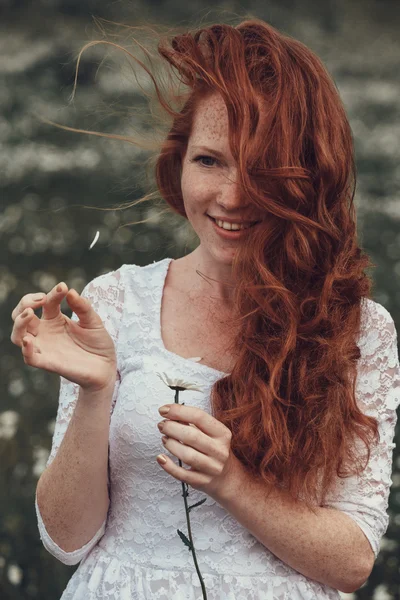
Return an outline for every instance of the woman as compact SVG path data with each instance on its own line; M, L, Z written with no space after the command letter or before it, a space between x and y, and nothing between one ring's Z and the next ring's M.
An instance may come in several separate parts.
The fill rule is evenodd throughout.
M396 328L388 311L370 298L372 282L363 270L372 264L358 246L353 202L355 174L351 131L335 85L318 58L300 42L283 35L263 21L254 19L233 26L215 25L159 42L159 53L188 89L173 98L183 105L174 111L157 88L158 98L173 121L156 163L157 186L170 207L189 221L201 241L193 253L176 260L168 258L143 267L126 264L89 282L80 295L62 282L37 302L33 294L25 295L14 310L13 342L21 347L25 363L61 374L60 397L51 455L37 487L36 505L40 534L46 548L64 564L79 564L61 599L199 599L203 597L190 553L176 532L185 526L180 480L189 484L191 505L208 496L190 515L196 553L209 599L335 599L360 587L368 578L388 524L387 509L400 381ZM175 404L159 373L200 386L201 390L185 389L184 404ZM164 435L165 463L154 461L162 444L157 424ZM69 320L59 309L64 297L75 314ZM238 233L227 231L234 222L247 227ZM163 419L157 409L166 404L169 411ZM41 306L41 320L33 311Z

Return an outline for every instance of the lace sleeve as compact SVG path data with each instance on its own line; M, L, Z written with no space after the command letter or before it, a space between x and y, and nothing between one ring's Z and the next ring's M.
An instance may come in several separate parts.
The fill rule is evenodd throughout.
M387 512L389 493L392 483L392 454L395 447L394 438L397 415L396 410L400 403L400 370L397 345L397 335L394 322L389 312L381 305L369 299L361 337L358 344L361 354L358 364L357 382L356 391L358 404L363 413L378 419L380 440L378 444L372 444L369 463L362 475L340 479L335 493L330 495L325 505L333 507L349 515L360 527L370 543L376 559L380 549L380 541L387 529L389 518ZM365 450L365 444L359 443Z
M95 310L101 318L116 347L117 343L120 323L122 316L124 301L124 289L122 283L121 268L95 278L84 287L81 296L89 300ZM79 385L60 376L59 400L51 451L46 466L48 467L54 459L60 446L75 408L79 393ZM49 552L64 564L73 565L81 561L89 552L105 532L106 519L92 539L81 548L71 552L65 552L53 541L47 532L39 510L36 493L35 503L39 532L43 544ZM114 389L110 413L111 417L117 398L120 382L120 374L117 368L117 377ZM71 320L75 321L79 320L76 314L72 313ZM110 483L108 478L108 488Z

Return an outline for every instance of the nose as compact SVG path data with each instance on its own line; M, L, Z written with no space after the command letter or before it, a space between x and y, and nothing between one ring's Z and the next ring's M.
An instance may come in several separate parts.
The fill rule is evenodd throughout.
M227 215L234 212L239 209L243 209L249 205L249 199L245 197L237 181L237 176L227 178L221 185L219 190L220 192L217 198L217 203Z

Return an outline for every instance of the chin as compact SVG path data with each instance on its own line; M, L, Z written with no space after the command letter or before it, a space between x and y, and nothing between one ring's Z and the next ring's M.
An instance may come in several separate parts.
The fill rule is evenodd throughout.
M214 258L220 262L227 263L231 263L233 260L234 255L236 251L236 248L213 248L210 253Z

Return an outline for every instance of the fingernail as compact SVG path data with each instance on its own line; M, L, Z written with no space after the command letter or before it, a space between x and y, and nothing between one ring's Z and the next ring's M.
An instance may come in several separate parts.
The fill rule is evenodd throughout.
M43 294L37 294L33 296L34 301L38 301L43 299L45 295Z
M168 406L163 406L159 408L159 413L162 415L164 415L168 413L170 409Z
M58 286L57 286L56 290L57 292L61 292L62 290L62 286L60 285Z
M166 458L162 455L158 455L157 458L158 461L164 464L166 463Z

